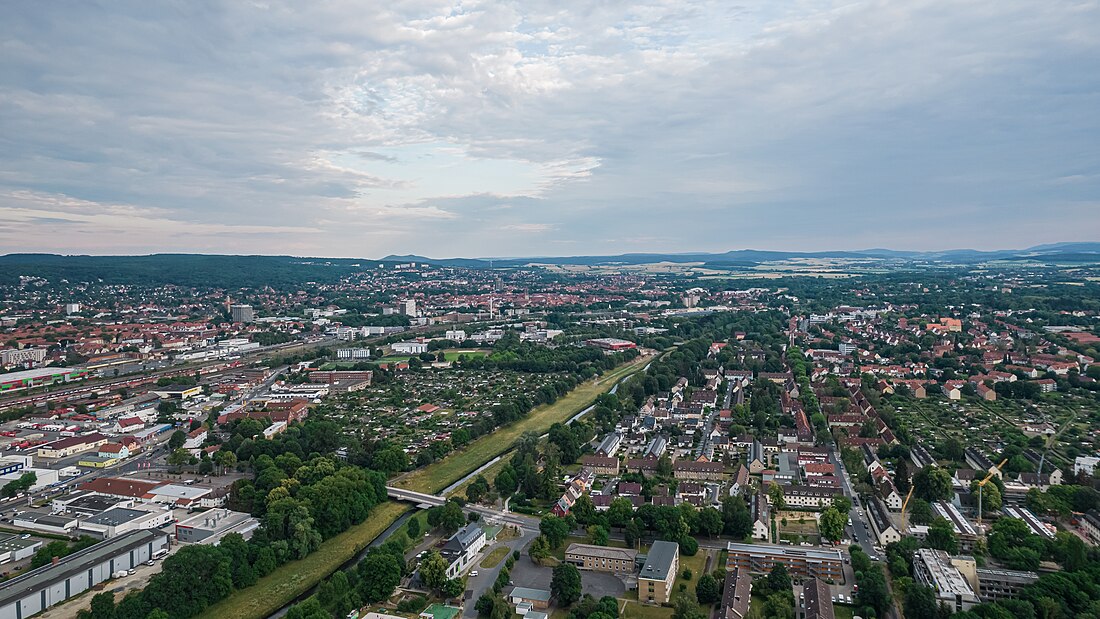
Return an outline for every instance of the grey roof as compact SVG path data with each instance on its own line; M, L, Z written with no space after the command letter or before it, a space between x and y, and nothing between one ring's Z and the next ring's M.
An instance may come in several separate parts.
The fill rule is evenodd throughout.
M752 576L745 570L733 569L727 573L724 585L722 604L722 616L726 619L735 619L747 616L751 601L751 594Z
M639 578L658 580L666 580L679 551L678 543L659 540L654 542L650 549L645 562L639 574Z
M728 542L727 547L728 552L753 556L799 557L809 560L825 560L839 562L842 558L839 550L823 547L794 547L771 544L746 544L734 542Z
M9 535L0 539L0 551L5 551L20 550L37 545L41 545L42 541L33 538L23 539L18 535Z
M29 522L46 526L60 527L64 527L69 524L76 521L76 519L64 516L56 516L48 514L41 514L23 513L13 519L19 521Z
M479 536L484 534L482 529L477 524L468 524L453 535L445 544L443 550L449 553L460 553L473 544Z
M545 601L549 601L552 593L548 590L520 587L514 587L508 596L515 598L517 597L528 600Z
M83 572L113 557L161 538L165 538L169 534L159 531L142 529L128 532L62 558L57 564L47 565L23 574L0 585L0 608L7 606L54 583Z
M805 598L806 619L834 619L834 610L829 587L823 580L815 578L810 582L805 585L803 589Z
M150 512L139 510L124 508L114 508L97 515L87 518L82 523L98 524L110 526L115 526L135 520L149 515Z
M607 547L601 546L577 543L572 543L566 550L566 555L576 554L606 559L633 561L637 553L631 549Z

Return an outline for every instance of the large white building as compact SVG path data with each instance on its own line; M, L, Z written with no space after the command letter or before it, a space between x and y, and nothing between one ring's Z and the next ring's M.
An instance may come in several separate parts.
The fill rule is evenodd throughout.
M951 557L944 551L926 548L915 551L913 565L914 579L919 582L933 589L938 601L944 603L954 611L959 612L967 610L981 602L969 582L952 562Z
M1100 457L1088 456L1077 456L1074 465L1074 470L1075 476L1084 473L1090 476L1094 474L1095 469L1100 462Z
M455 578L473 564L475 557L486 544L487 540L484 530L476 524L469 524L461 529L452 536L441 549L440 553L448 562L448 568L446 573L448 578Z
M417 355L428 351L428 344L423 342L409 341L404 342L398 342L391 345L391 349L394 353L403 354L410 354Z
M46 349L40 348L29 348L25 349L7 349L0 351L0 365L7 366L21 365L27 363L42 363L45 359L46 353Z

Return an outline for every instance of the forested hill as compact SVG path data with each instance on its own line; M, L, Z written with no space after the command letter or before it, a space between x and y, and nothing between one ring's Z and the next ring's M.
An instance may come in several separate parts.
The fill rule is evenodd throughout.
M287 256L246 256L179 254L158 254L142 256L64 256L53 254L8 254L0 257L0 285L17 284L21 275L45 278L53 284L65 279L71 283L97 281L110 284L129 284L203 286L231 288L299 285L307 282L330 283L351 272L377 265L377 261L354 259L299 258Z

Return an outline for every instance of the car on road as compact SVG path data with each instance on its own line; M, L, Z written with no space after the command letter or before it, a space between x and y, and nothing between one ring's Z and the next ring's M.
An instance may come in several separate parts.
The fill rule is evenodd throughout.
M131 568L127 570L127 575L134 575L136 572L136 570L132 568Z
M476 570L474 570L470 572L469 576L472 577L477 577L479 574L480 573Z
M151 559L147 561L146 560L145 565L150 566L151 566L155 565L155 561Z

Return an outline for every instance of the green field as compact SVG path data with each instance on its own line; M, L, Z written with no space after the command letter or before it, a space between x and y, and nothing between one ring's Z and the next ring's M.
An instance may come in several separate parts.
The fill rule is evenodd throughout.
M644 604L634 601L626 601L620 612L621 619L669 619L672 615L673 609L668 607Z
M493 549L481 562L479 566L484 569L490 569L494 568L504 560L506 556L508 556L510 550L508 546L502 545Z
M499 429L472 442L464 449L451 453L441 460L393 480L393 485L425 493L437 493L493 458L506 452L522 433L532 431L541 434L547 432L554 423L564 422L591 404L597 396L610 390L617 381L643 368L650 361L649 357L642 357L620 367L595 380L585 382L552 404L536 407L525 418Z
M237 592L198 615L198 619L247 618L262 619L269 616L291 600L305 593L353 557L383 532L409 508L405 503L387 502L376 507L366 521L322 543L319 549L304 559L285 564L252 586Z

